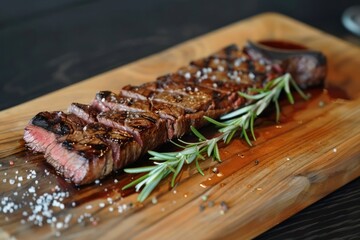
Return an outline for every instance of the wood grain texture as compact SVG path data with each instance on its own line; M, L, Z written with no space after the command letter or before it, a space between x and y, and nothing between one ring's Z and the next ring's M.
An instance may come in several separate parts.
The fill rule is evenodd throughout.
M359 106L360 84L360 49L326 34L288 18L277 14L263 14L229 26L184 43L162 52L34 100L0 112L0 154L2 163L5 167L0 168L1 172L10 172L16 169L23 171L30 166L41 172L41 158L30 161L26 164L20 162L25 158L24 153L14 154L25 150L21 139L24 126L33 115L42 110L65 110L72 101L88 103L99 89L116 90L126 84L136 84L153 80L156 76L173 71L194 59L203 57L231 43L235 43L241 46L249 39L255 40L275 38L300 42L312 48L323 51L329 61L329 73L326 86L341 89L351 97L352 101L332 101L326 93L316 93L310 102L292 106L284 105L282 110L292 117L279 127L269 124L261 125L256 133L260 136L255 146L249 149L241 140L235 140L220 151L224 162L218 166L223 176L217 176L208 171L205 177L195 173L193 166L185 171L175 192L169 191L166 182L153 194L158 196L158 203L153 205L150 200L124 213L109 212L109 207L85 209L88 204L95 206L104 199L100 198L74 208L70 207L56 213L59 217L70 213L75 216L87 211L100 219L96 226L75 224L61 232L64 237L82 239L100 237L114 239L120 236L124 238L193 238L251 238L263 232L360 175L360 110ZM29 236L39 239L53 236L55 229L48 226L39 228L29 224L19 225L20 213L7 220L5 216L0 217L1 233L21 238ZM104 190L98 186L89 186L74 193L69 200L80 200ZM47 184L49 177L44 176L39 180L42 187L48 190L55 184L61 183L64 189L72 188L51 173L51 184ZM116 189L112 189L111 197L115 199L115 206L134 201L136 194L122 199ZM199 212L201 197L205 193L216 205ZM220 215L219 206L220 201L226 201L230 208L224 215ZM2 193L2 197L14 191L14 186L6 185ZM319 101L325 101L325 107L318 107ZM14 167L8 166L9 159L15 162ZM19 191L27 191L25 183ZM209 168L209 163L203 163L203 168ZM103 184L111 187L110 181ZM259 160L259 164L254 164L254 160Z
M360 239L360 204L358 199L360 198L360 178L355 180L331 194L305 209L266 232L257 237L256 240L285 239L354 239L352 240Z

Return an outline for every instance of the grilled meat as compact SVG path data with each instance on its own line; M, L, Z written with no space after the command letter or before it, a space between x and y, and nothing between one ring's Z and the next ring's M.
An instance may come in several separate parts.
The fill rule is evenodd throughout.
M34 151L44 153L46 160L61 174L66 178L79 185L90 183L105 176L114 170L121 168L137 159L151 149L155 148L170 139L180 137L189 131L191 125L198 127L204 126L206 122L202 116L217 118L245 104L246 100L238 95L237 91L246 91L251 87L260 87L286 71L296 69L295 80L303 86L317 84L325 75L324 68L325 61L319 61L317 65L312 65L300 58L285 58L267 57L263 50L247 47L244 51L238 49L234 44L206 58L195 61L173 73L159 77L155 81L137 86L125 86L117 93L105 91L98 92L90 105L72 103L67 113L59 112L42 112L36 115L25 128L24 138L28 147ZM314 76L310 76L302 69L307 69L311 65ZM294 64L306 64L302 67Z
M142 149L140 145L135 141L133 136L124 130L111 128L99 123L88 123L72 114L66 114L62 112L42 112L34 117L26 128L24 138L30 148L37 152L43 152L48 162L62 175L76 184L85 184L101 178L116 169L118 169L134 161L140 156Z

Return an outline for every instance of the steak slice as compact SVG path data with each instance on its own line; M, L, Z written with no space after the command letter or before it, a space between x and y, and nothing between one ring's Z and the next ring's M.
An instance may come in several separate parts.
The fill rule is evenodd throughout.
M148 100L152 106L151 110L156 113L162 118L167 121L166 122L168 133L168 139L171 139L175 137L180 137L190 130L190 126L193 125L199 127L204 125L207 121L202 121L205 111L200 108L207 106L209 112L214 108L212 102L208 102L205 106L201 101L196 103L196 98L192 98L192 95L188 95L184 92L180 93L176 92L162 91L164 92L153 92L151 99ZM140 95L140 92L135 93ZM129 90L126 91L131 94ZM140 90L143 87L139 87ZM137 96L134 93L133 96ZM224 112L221 110L222 114ZM211 103L211 107L209 106Z
M149 149L154 148L163 143L168 139L166 127L166 121L160 118L159 115L151 111L152 107L149 101L144 101L135 99L123 98L111 92L107 92L107 96L106 100L101 102L106 109L107 110L102 112L94 107L93 106L73 103L69 109L69 111L88 122L100 122L104 125L125 131L133 135L134 139L138 142L145 152ZM129 107L133 111L122 110ZM130 103L136 103L132 107Z
M111 92L107 92L104 95L103 92L99 92L91 105L99 111L107 112L105 111L120 111L143 112L152 112L157 114L166 121L166 126L168 134L168 139L171 139L175 137L179 137L185 134L190 128L191 123L195 121L195 116L201 118L203 117L204 111L201 111L193 116L186 114L188 110L171 102L161 101L155 101L152 99L143 100L139 99L124 97ZM169 95L174 96L174 94L167 92ZM184 95L176 94L181 97Z
M97 122L97 116L99 113L98 109L95 108L90 105L83 104L77 103L73 103L69 106L68 111L68 112L73 114L89 123Z
M141 146L135 141L132 135L122 130L109 128L99 123L94 123L86 124L85 121L72 114L66 114L62 112L43 112L38 114L33 118L25 129L25 134L24 138L28 147L37 152L43 152L47 161L60 173L66 178L77 184L81 185L92 182L105 176L115 169L118 169L135 160L141 155Z
M82 185L104 177L114 170L119 169L141 157L141 146L133 139L132 135L123 130L110 128L98 123L91 123L83 127L83 131L76 131L70 135L62 142L58 144L57 148L50 153L44 155L52 158L46 158L50 163L66 177L71 179L75 184Z
M185 95L191 95L200 93L209 97L212 99L212 103L213 109L221 109L226 108L229 110L236 108L243 102L241 97L236 92L246 87L239 84L235 84L230 82L214 81L208 79L208 81L199 79L191 82L187 81L179 82L177 78L182 77L178 74L169 74L157 79L156 84L157 89L153 89L156 91L163 89L167 91ZM231 85L235 85L234 86L230 88ZM228 89L225 88L228 87Z
M132 134L137 142L139 143L142 148L143 153L146 153L149 149L153 149L167 141L168 137L167 134L166 125L164 120L160 119L160 117L154 113L150 112L140 112L118 111L109 111L100 113L97 117L98 121L108 126L115 128L124 130Z
M86 123L81 119L72 114L66 114L60 111L55 112L41 112L36 115L32 118L30 122L25 128L24 139L26 143L27 147L36 152L44 152L54 139L63 138L77 130L82 128Z
M165 91L163 92L155 93L150 100L158 102L167 103L184 109L186 113L195 113L201 111L205 111L210 109L214 109L213 101L212 100L211 96L205 94L200 92L193 92L187 95L182 94L178 92L169 92Z
M177 73L184 76L189 81L200 80L208 78L212 80L229 81L231 82L248 84L261 83L274 73L272 63L266 62L261 59L253 60L244 52L240 50L235 45L231 45L208 57L191 62L189 66L181 67Z
M92 103L92 106L100 111L118 110L119 111L132 111L139 112L137 111L143 112L147 111L150 112L152 111L152 107L151 103L147 99L145 100L135 98L125 97L114 93L109 91L101 91L97 93L95 98Z
M150 98L151 98L154 92L154 90L152 90L152 87L148 88L147 89L147 85L151 85L153 84L148 84L146 83L139 86L135 86L129 85L124 86L120 91L120 95L124 97L126 97L143 100L146 101Z
M182 109L165 103L153 102L152 105L152 112L147 111L148 107L138 109L134 112L138 112L152 114L156 114L165 122L166 126L165 126L167 133L167 139L171 139L173 138L182 136L190 127L191 123L189 119L185 118L185 111ZM97 116L100 114L104 115L105 112L100 111L91 105L87 105L75 103L72 103L68 110L71 113L76 115L80 118L84 119L87 123L98 122ZM113 111L108 108L107 111ZM117 109L117 107L114 108Z

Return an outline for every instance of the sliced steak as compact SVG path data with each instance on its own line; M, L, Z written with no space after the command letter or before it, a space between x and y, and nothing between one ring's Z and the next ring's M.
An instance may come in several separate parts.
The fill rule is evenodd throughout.
M204 79L202 82L200 79L190 82L178 82L177 78L182 77L178 74L168 74L168 75L158 78L156 82L156 87L152 90L160 92L162 88L164 91L171 92L184 95L192 95L197 94L205 96L212 99L211 109L221 109L225 108L229 110L233 109L237 107L242 103L242 99L240 97L236 92L241 89L240 84L236 84L229 82L228 83L219 81L218 82L208 79L213 83L210 83ZM229 87L229 89L223 90L220 86ZM234 87L237 86L237 90L235 90ZM231 84L234 86L230 88Z
M194 113L198 111L204 111L214 108L212 96L203 92L198 91L196 92L185 92L182 90L182 86L177 86L175 82L171 87L164 88L163 86L162 88L155 86L143 85L135 87L126 86L125 88L120 91L121 95L126 96L126 99L135 99L133 105L138 102L149 100L155 102L159 102L168 104L184 109L188 113ZM109 99L108 97L109 102L115 102L119 103L121 98L116 99Z
M235 45L231 45L208 57L195 61L173 73L159 77L155 81L137 86L126 86L117 93L106 91L100 91L90 105L74 103L69 107L69 114L58 112L43 112L36 115L25 129L24 138L28 147L36 151L44 153L47 160L59 172L76 184L85 184L105 176L115 169L121 168L129 163L134 161L148 150L155 148L169 139L179 137L188 132L191 126L201 127L208 123L203 117L217 118L245 104L246 100L238 95L238 91L245 92L251 87L261 87L276 77L285 73L285 70L293 72L298 79L298 83L305 87L317 83L322 80L325 74L325 57L317 57L318 65L313 60L314 54L304 56L298 55L290 58L266 57L265 52L250 48L238 49Z
M155 91L151 89L153 88L147 88L147 85L151 85L149 84L143 84L139 86L125 85L120 91L120 95L124 97L126 97L143 100L145 101L152 97L152 95L154 92Z
M29 123L25 128L24 139L26 143L27 147L36 152L44 152L47 148L54 140L59 138L63 138L72 133L76 130L81 129L85 124L86 122L72 114L66 114L60 111L56 112L41 112L32 118Z
M72 103L68 109L68 112L73 114L89 123L97 122L97 115L99 114L99 110L95 108L90 105L83 104L77 103Z
M206 79L234 82L240 84L245 84L249 85L258 84L267 79L270 74L271 76L274 72L272 65L264 61L251 60L248 55L234 45L222 49L221 51L220 51L206 58L194 61L188 66L181 68L177 73L184 76L187 81L196 81Z
M105 98L103 92L99 92L92 104L92 106L100 111L106 112L111 110L116 111L148 112L152 112L157 114L166 121L168 135L168 139L170 139L184 135L189 129L192 122L194 122L194 116L202 118L205 111L200 111L196 112L194 108L202 104L200 103L195 103L195 107L189 104L184 107L179 103L171 101L165 101L169 99L174 100L175 96L177 96L182 99L184 98L188 100L191 97L169 92L155 93L158 94L164 94L161 96L167 96L169 97L160 99L161 95L158 100L150 99L144 100L132 98L124 97L108 91ZM193 112L197 114L193 116L188 114L190 106Z
M163 120L157 115L151 112L140 112L118 111L111 111L113 110L101 113L97 116L98 121L108 126L115 128L124 130L132 134L137 142L139 143L142 148L144 153L148 151L149 149L153 149L167 141L168 138L167 133L165 121Z
M184 95L177 92L161 92L153 95L151 99L153 101L165 103L167 103L175 106L184 109L186 113L195 113L201 111L205 111L210 109L214 109L213 101L212 100L211 96L209 96L200 92L195 92L188 95Z
M93 123L87 124L81 119L72 114L66 114L62 112L43 112L38 114L33 118L25 129L25 140L27 144L32 150L44 153L47 161L60 173L66 178L77 184L86 184L103 177L115 169L118 169L135 160L141 155L142 148L134 139L132 135L125 131L111 128L99 123Z
M158 114L148 111L137 111L109 110L102 112L89 105L88 105L74 103L70 106L69 111L88 122L99 122L107 126L126 131L133 135L134 139L140 144L144 152L157 146L167 141L168 138L166 124L166 120L161 119ZM115 107L115 109L120 109L123 107Z
M76 131L72 134L68 135L65 140L57 145L50 153L45 155L50 163L66 177L70 179L77 184L84 184L93 182L96 179L100 179L107 175L114 170L121 168L139 158L142 150L141 146L133 139L132 135L122 130L106 127L102 124L98 123L92 123L85 126L82 131Z
M189 129L191 124L190 120L186 117L185 110L179 107L165 103L159 102L151 102L153 107L153 111L157 114L166 122L166 126L168 137L168 139L178 138L184 135Z
M151 112L152 111L152 107L151 103L147 100L143 100L135 98L125 97L114 93L109 91L101 91L97 93L95 98L92 103L92 106L100 111L118 110L119 111L139 111L143 112L147 111Z

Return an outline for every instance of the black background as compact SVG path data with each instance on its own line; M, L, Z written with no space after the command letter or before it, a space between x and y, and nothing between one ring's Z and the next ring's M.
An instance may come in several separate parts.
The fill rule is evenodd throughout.
M271 11L282 13L309 24L342 38L357 40L348 33L341 23L342 12L348 7L354 5L360 1L290 0L286 1L276 0L235 1L207 0L155 0L151 1L139 0L36 0L1 0L0 5L0 109L5 109L63 87L146 56L202 34L259 13ZM259 239L284 239L288 238L327 239L331 238L360 239L360 180L358 179L260 236Z

